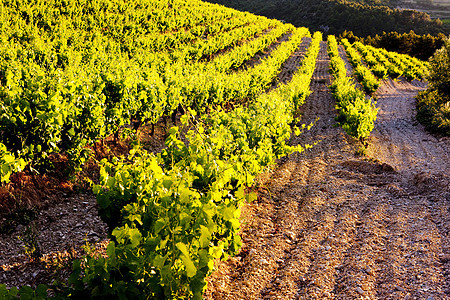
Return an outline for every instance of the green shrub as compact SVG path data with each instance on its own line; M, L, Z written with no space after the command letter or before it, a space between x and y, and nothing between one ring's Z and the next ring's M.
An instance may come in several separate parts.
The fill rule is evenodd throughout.
M429 87L426 91L420 92L416 98L417 118L428 129L432 131L441 133L446 135L450 135L450 42L448 39L443 48L437 51L430 60L430 72L427 78L429 83Z
M418 93L416 98L417 118L425 127L431 131L436 132L442 133L446 135L450 135L450 100L448 95L441 94L438 90L434 89L429 89Z

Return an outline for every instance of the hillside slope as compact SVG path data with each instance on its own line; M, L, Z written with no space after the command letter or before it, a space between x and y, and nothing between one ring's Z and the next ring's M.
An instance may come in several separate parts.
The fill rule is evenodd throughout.
M248 1L234 0L210 0L213 2L273 18L284 20L297 26L305 26L315 30L321 30L331 34L339 34L346 30L353 31L356 35L361 36L373 35L378 33L395 31L401 33L413 30L419 34L435 34L445 31L440 21L432 20L429 15L415 11L402 11L390 8L386 6L375 6L344 0L292 0L288 1L280 0L271 1L267 0L252 0Z
M413 126L410 112L412 97L423 86L404 82L379 95L383 116L377 126L372 160L355 156L354 142L336 122L335 102L330 93L329 60L321 33L212 4L193 0L70 0L60 1L0 1L0 43L0 299L17 299L16 294L46 299L49 291L63 299L200 299L204 296L226 299L295 298L354 298L358 295L385 298L392 294L443 297L448 289L448 182L441 170L448 170L447 140L437 141ZM355 93L360 101L341 101L339 109L354 107L339 120L358 130L370 114L370 131L373 127L372 101L362 93ZM75 174L81 183L70 182L66 175L78 167L84 171ZM208 279L218 262L237 255ZM311 129L296 122L299 111L304 124L316 122ZM27 167L10 168L15 157ZM15 211L33 209L34 215L21 215ZM98 243L101 254L90 249L89 243ZM270 168L277 168L272 177L264 178ZM342 60L343 78L349 76ZM205 295L206 279L212 283ZM86 257L79 247L86 243Z

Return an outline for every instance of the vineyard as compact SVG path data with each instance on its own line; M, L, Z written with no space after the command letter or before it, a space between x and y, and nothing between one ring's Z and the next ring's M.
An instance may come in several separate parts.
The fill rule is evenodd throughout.
M313 291L313 268L300 276L300 266L288 277L280 252L287 252L299 263L320 246L311 240L301 252L300 232L308 229L307 220L318 217L317 223L324 228L319 234L331 234L332 217L313 213L322 205L314 202L303 211L284 211L299 203L277 179L284 168L290 174L309 160L312 166L288 178L294 191L300 188L305 199L315 198L308 189L315 190L306 173L326 170L313 161L328 153L334 160L329 166L347 169L347 180L359 179L360 189L374 207L378 202L367 196L382 188L383 202L395 188L405 193L393 198L419 197L422 180L439 191L433 201L443 206L437 218L444 219L434 231L445 232L448 228L448 178L445 174L448 151L439 152L428 163L443 172L424 175L424 170L411 170L382 156L390 152L380 140L389 135L390 125L385 125L389 87L412 92L404 97L411 103L415 93L425 88L430 66L427 62L344 39L338 42L335 37L259 16L196 0L148 1L32 1L1 1L0 34L0 212L0 299L92 299L230 299L303 298L310 294L316 299L353 297L354 293L375 298L374 287L358 286L343 280L333 288L330 282ZM26 223L15 213L27 199L20 188L27 184L39 190L39 181L54 177L66 178L58 184L71 186L71 196L65 201L53 197ZM448 273L433 270L432 294L441 297L450 293L446 236L437 234L433 239L442 239L442 249L429 254L441 257L441 268ZM251 232L266 222L269 218L272 228L260 228L260 233L272 237L274 253L259 257L263 251ZM333 169L332 175L321 176L324 192L349 190ZM328 193L329 207L353 227L359 222ZM58 222L68 224L56 242L49 248L44 232ZM265 280L253 273L253 262L263 261L257 269L268 271ZM372 185L365 176L349 175L355 168L374 180L384 182ZM412 181L416 182L414 190L389 184ZM230 273L242 273L248 277L224 282ZM329 263L341 259L350 246L341 248ZM316 274L337 271L337 264ZM437 147L447 147L449 142L444 138ZM281 282L292 283L284 292ZM279 239L287 235L290 246ZM243 263L250 258L249 265L232 267ZM378 156L388 163L378 163ZM353 203L360 195L348 199ZM414 213L422 209L418 203Z

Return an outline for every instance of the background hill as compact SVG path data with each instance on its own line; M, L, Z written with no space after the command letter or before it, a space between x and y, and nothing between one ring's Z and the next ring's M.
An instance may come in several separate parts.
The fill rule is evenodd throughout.
M208 0L211 2L217 3L273 18L284 20L297 26L306 26L313 30L320 30L332 34L339 34L346 30L353 31L353 33L359 36L373 35L378 33L395 31L401 33L413 30L418 34L436 34L440 32L448 33L448 28L439 20L433 20L427 13L416 11L395 9L398 1L386 0L361 0L357 1L339 0L293 0L289 1L283 0Z

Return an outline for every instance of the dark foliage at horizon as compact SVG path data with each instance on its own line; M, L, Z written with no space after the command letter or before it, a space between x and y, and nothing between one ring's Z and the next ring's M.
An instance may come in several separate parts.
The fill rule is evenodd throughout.
M412 31L401 34L397 32L393 32L378 34L374 36L369 36L365 38L357 37L350 31L345 31L338 37L347 39L352 43L356 41L379 48L383 48L387 50L409 55L422 60L427 60L439 49L444 45L446 39L445 35L441 33L436 36L433 36L429 34L423 35L419 35Z
M378 5L370 5L352 1L343 0L237 0L206 0L208 1L266 16L272 18L283 20L297 26L304 26L308 27L312 30L320 30L328 34L333 34L338 35L347 30L351 31L358 36L365 36L379 34L386 32L395 32L404 33L413 30L419 35L430 34L447 33L448 29L446 29L440 20L432 20L428 14L422 12L407 10L403 11L380 5L387 1L382 2Z

